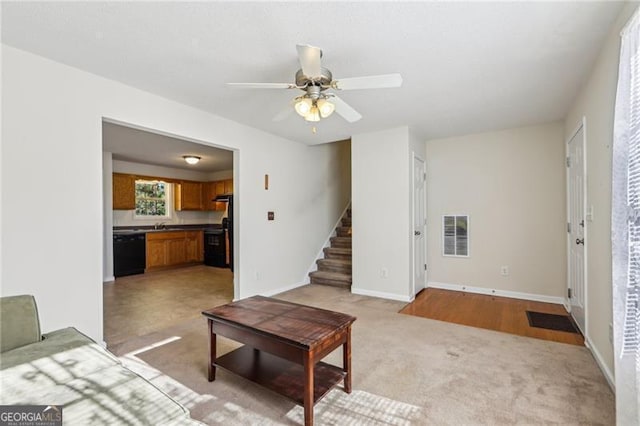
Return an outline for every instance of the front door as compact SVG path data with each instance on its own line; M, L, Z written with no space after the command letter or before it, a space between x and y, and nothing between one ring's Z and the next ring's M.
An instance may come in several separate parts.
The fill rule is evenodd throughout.
M569 141L567 146L568 188L568 232L569 238L568 297L571 314L582 332L586 333L585 312L586 301L585 292L585 225L585 179L584 144L584 126L581 126Z
M414 289L414 295L425 288L426 276L426 241L425 237L426 225L426 185L425 164L423 160L414 155L413 186L413 198L414 202L413 215L413 229L414 275L413 281Z

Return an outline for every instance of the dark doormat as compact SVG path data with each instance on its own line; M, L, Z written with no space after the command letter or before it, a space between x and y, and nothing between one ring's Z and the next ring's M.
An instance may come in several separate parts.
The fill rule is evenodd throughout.
M570 316L544 313L531 311L526 311L530 327L542 328L559 331L569 332L578 334L580 333Z

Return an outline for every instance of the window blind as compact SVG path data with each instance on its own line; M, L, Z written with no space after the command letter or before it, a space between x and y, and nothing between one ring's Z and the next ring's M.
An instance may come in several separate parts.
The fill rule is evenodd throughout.
M626 134L628 142L627 198L628 220L628 280L625 297L625 304L622 353L634 353L638 355L636 361L640 364L640 57L637 46L632 46L630 53L629 73L626 77L629 85L628 92L628 126Z

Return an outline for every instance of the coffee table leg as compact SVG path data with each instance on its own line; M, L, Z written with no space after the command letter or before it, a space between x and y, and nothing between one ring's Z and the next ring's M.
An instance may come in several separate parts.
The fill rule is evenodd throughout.
M347 330L346 340L343 346L343 370L346 374L344 380L344 387L346 393L351 393L352 389L352 379L351 356L351 326Z
M208 365L208 381L214 381L215 379L216 368L214 364L216 360L216 344L217 336L213 332L213 321L209 319L208 322L208 331L210 342L209 342Z
M314 402L314 366L312 354L311 352L305 352L304 357L304 373L305 377L304 400L304 422L305 426L313 426Z

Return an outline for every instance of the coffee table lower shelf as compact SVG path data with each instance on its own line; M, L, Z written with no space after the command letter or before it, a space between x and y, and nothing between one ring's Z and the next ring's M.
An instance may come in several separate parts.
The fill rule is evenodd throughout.
M226 370L258 384L287 398L300 405L304 405L304 371L303 366L245 345L216 359L215 366ZM314 367L314 404L318 402L323 396L344 379L345 373L341 368L319 361Z

